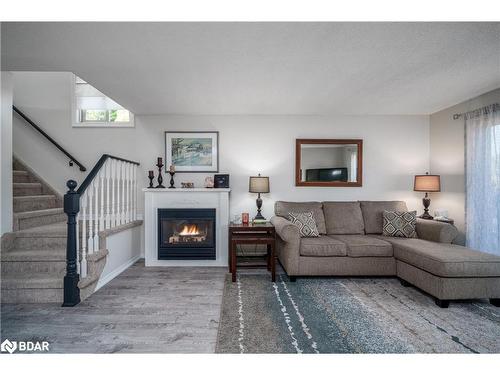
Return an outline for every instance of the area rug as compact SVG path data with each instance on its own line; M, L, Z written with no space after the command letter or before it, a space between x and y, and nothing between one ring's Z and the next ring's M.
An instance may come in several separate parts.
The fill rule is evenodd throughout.
M237 282L232 283L228 274L225 282L216 352L221 353L500 353L500 309L491 305L486 301L468 301L452 302L447 310L436 306L432 297L412 287L404 288L396 278L298 278L296 282L290 282L285 274L278 275L275 283L271 282L268 274L239 274Z

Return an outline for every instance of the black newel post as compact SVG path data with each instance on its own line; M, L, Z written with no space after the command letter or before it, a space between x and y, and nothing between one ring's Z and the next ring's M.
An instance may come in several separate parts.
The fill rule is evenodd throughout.
M68 215L67 228L67 250L66 255L67 261L66 274L64 278L64 301L62 306L76 306L80 301L80 291L78 287L79 277L77 270L77 255L76 216L79 211L79 194L75 190L77 184L74 180L70 180L66 183L69 190L64 197L64 212Z

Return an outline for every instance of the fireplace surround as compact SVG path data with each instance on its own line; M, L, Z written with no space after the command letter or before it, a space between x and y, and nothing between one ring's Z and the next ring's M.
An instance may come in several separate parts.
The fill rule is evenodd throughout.
M193 259L216 260L216 209L210 208L178 208L172 209L168 208L158 209L158 259L165 259L186 260Z
M220 188L178 188L174 189L162 188L144 188L144 254L146 266L205 266L228 267L228 249L229 201L230 189ZM214 231L213 239L202 239L206 230L198 226L204 227L205 222L196 222L197 219L203 219L203 214L199 217L191 217L191 224L177 222L175 228L166 228L162 240L160 227L159 210L171 210L173 214L179 210L213 210L215 218L213 223ZM207 245L207 241L215 243L211 254L203 246L196 246L198 254L188 258L189 252L194 252L193 247L200 244ZM192 224L198 224L197 230L193 229ZM165 240L172 246L164 245ZM195 211L184 211L191 213ZM183 253L179 254L182 248ZM178 218L182 220L187 218Z

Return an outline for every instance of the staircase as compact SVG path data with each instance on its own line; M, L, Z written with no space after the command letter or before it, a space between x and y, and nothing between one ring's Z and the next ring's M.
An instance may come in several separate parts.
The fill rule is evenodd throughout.
M14 158L13 167L13 186L14 232L5 234L2 238L0 254L1 258L1 303L63 303L63 280L66 268L67 217L63 210L61 197L46 183L24 164ZM87 258L90 271L87 276L79 282L82 300L93 292L105 263L107 251L103 250L93 254Z
M66 217L63 211L61 197L47 184L19 160L14 159L13 166L13 191L14 231L22 230L65 221Z

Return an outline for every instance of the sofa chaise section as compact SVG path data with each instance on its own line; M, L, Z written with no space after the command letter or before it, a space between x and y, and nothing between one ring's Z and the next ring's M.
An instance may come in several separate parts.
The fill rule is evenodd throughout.
M437 243L421 239L410 239L386 238L393 246L397 267L397 276L404 281L403 285L411 284L427 292L437 298L437 304L444 307L448 305L450 300L490 298L493 305L498 305L500 297L500 257L453 244Z
M436 221L417 219L416 230L418 238L398 238L382 236L383 210L407 211L406 203L401 201L362 201L360 202L276 202L275 209L276 215L270 220L276 226L278 258L292 281L298 276L399 276L404 286L413 285L434 296L438 305L447 308L449 300L464 299L489 298L492 304L500 306L500 257L451 244L458 232L454 226ZM316 220L320 236L315 238L301 238L298 227L287 220L288 212L313 212Z

